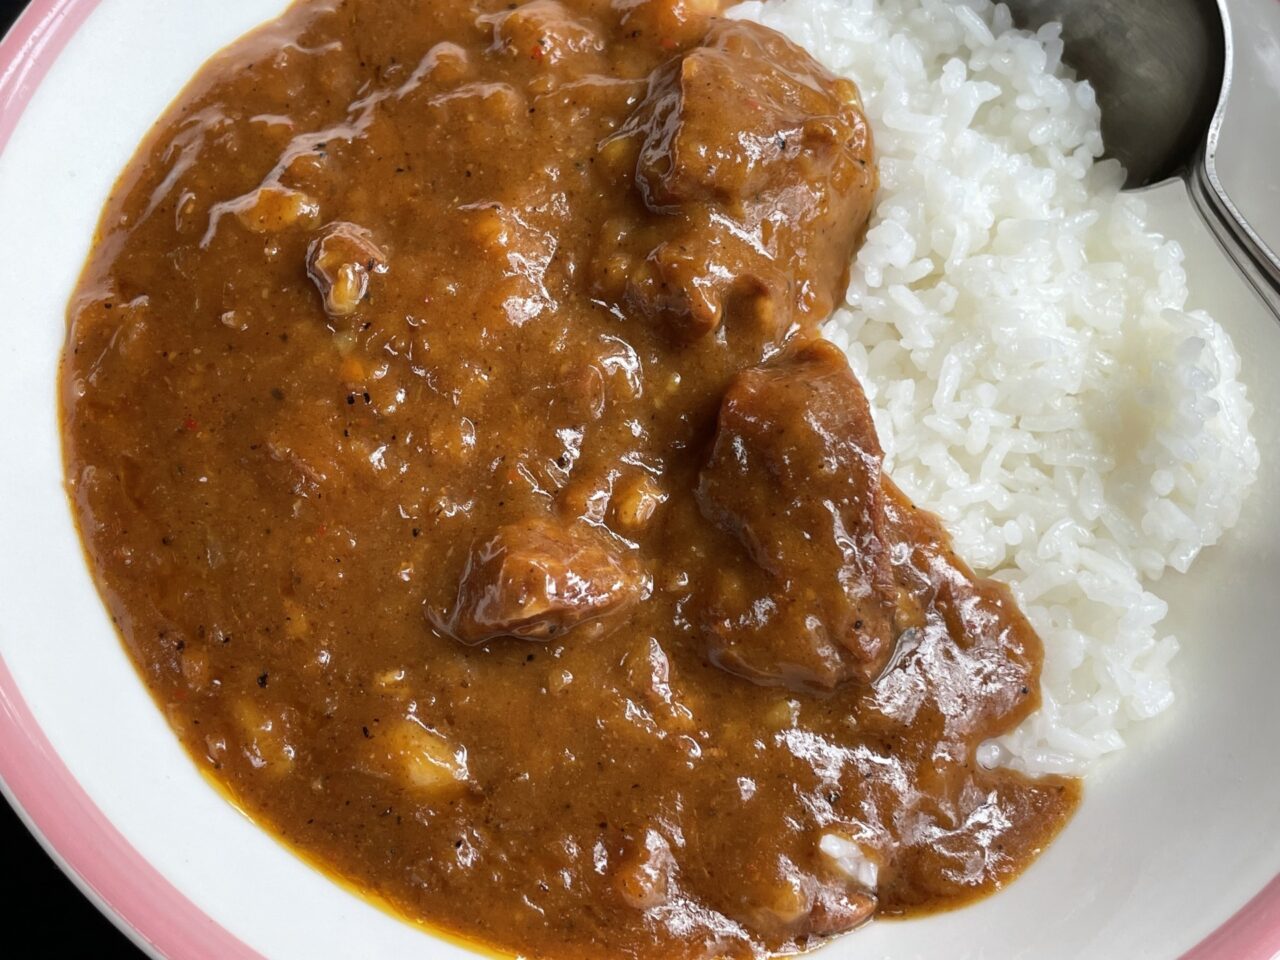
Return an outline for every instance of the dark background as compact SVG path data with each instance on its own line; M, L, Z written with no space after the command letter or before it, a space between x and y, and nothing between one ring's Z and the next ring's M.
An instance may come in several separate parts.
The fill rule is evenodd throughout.
M143 955L96 910L50 860L6 803L0 798L0 855L3 859L5 880L1 885L0 916L6 929L37 935L42 945L31 957L70 958L89 960L142 960ZM0 0L0 33L4 33L26 5L26 0Z

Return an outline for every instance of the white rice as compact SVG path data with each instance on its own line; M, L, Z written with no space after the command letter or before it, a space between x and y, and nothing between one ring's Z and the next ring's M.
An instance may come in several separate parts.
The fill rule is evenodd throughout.
M1046 645L1042 709L980 758L1035 773L1085 773L1099 757L1121 748L1126 727L1164 711L1172 700L1168 667L1178 642L1159 628L1167 605L1148 588L1168 568L1184 571L1235 522L1259 461L1237 355L1225 331L1204 311L1184 312L1187 294L1181 247L1147 230L1142 200L1118 193L1123 173L1114 161L1097 162L1103 148L1094 91L1063 67L1056 24L1032 34L1014 29L1007 8L982 0L754 0L735 7L734 16L759 20L787 34L832 69L858 82L877 140L882 190L866 243L856 259L847 300L826 331L847 352L871 399L892 475L907 494L941 515L969 563L1008 582Z

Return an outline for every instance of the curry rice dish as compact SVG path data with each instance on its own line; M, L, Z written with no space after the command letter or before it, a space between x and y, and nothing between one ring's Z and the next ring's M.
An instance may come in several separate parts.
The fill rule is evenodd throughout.
M974 577L939 524L892 485L860 383L818 327L840 299L877 192L876 156L857 90L770 28L720 19L709 0L304 1L208 63L146 141L110 199L71 310L62 388L68 480L95 575L135 663L187 749L260 823L328 869L420 920L502 950L536 957L739 958L804 950L872 918L952 907L1009 882L1052 840L1077 804L1078 783L980 766L974 752L1037 709L1042 645L1003 584Z

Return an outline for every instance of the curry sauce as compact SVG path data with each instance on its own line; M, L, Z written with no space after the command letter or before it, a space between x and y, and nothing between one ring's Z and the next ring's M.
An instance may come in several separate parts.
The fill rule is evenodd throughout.
M979 766L975 751L1037 708L1042 645L1003 585L973 576L934 517L910 503L888 479L867 402L842 353L819 337L819 325L839 301L877 190L873 142L855 89L768 28L720 18L716 0L306 0L210 61L157 126L115 188L72 306L61 385L68 484L96 578L132 658L187 749L255 818L308 856L414 918L506 951L539 958L742 958L806 949L873 917L944 908L999 888L1038 855L1075 808L1078 785Z

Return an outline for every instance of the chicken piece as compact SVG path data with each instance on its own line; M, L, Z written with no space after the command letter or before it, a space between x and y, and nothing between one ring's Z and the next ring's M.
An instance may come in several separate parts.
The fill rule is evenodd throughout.
M504 525L494 536L471 553L461 579L455 605L448 614L428 613L433 624L443 633L469 646L506 636L541 642L557 637L579 625L619 612L641 597L647 582L636 565L617 553L602 534L583 524L562 525L545 518Z
M705 622L717 664L762 683L829 690L850 678L869 683L881 672L893 649L896 598L881 477L882 456L866 400L841 351L825 341L813 341L776 360L740 373L724 397L712 456L701 474L697 495L703 515L739 540L744 552L737 568L713 572Z
M387 257L375 242L369 230L349 222L339 221L326 226L307 250L307 273L321 293L326 313L335 318L350 316L367 296L371 275L387 272Z

